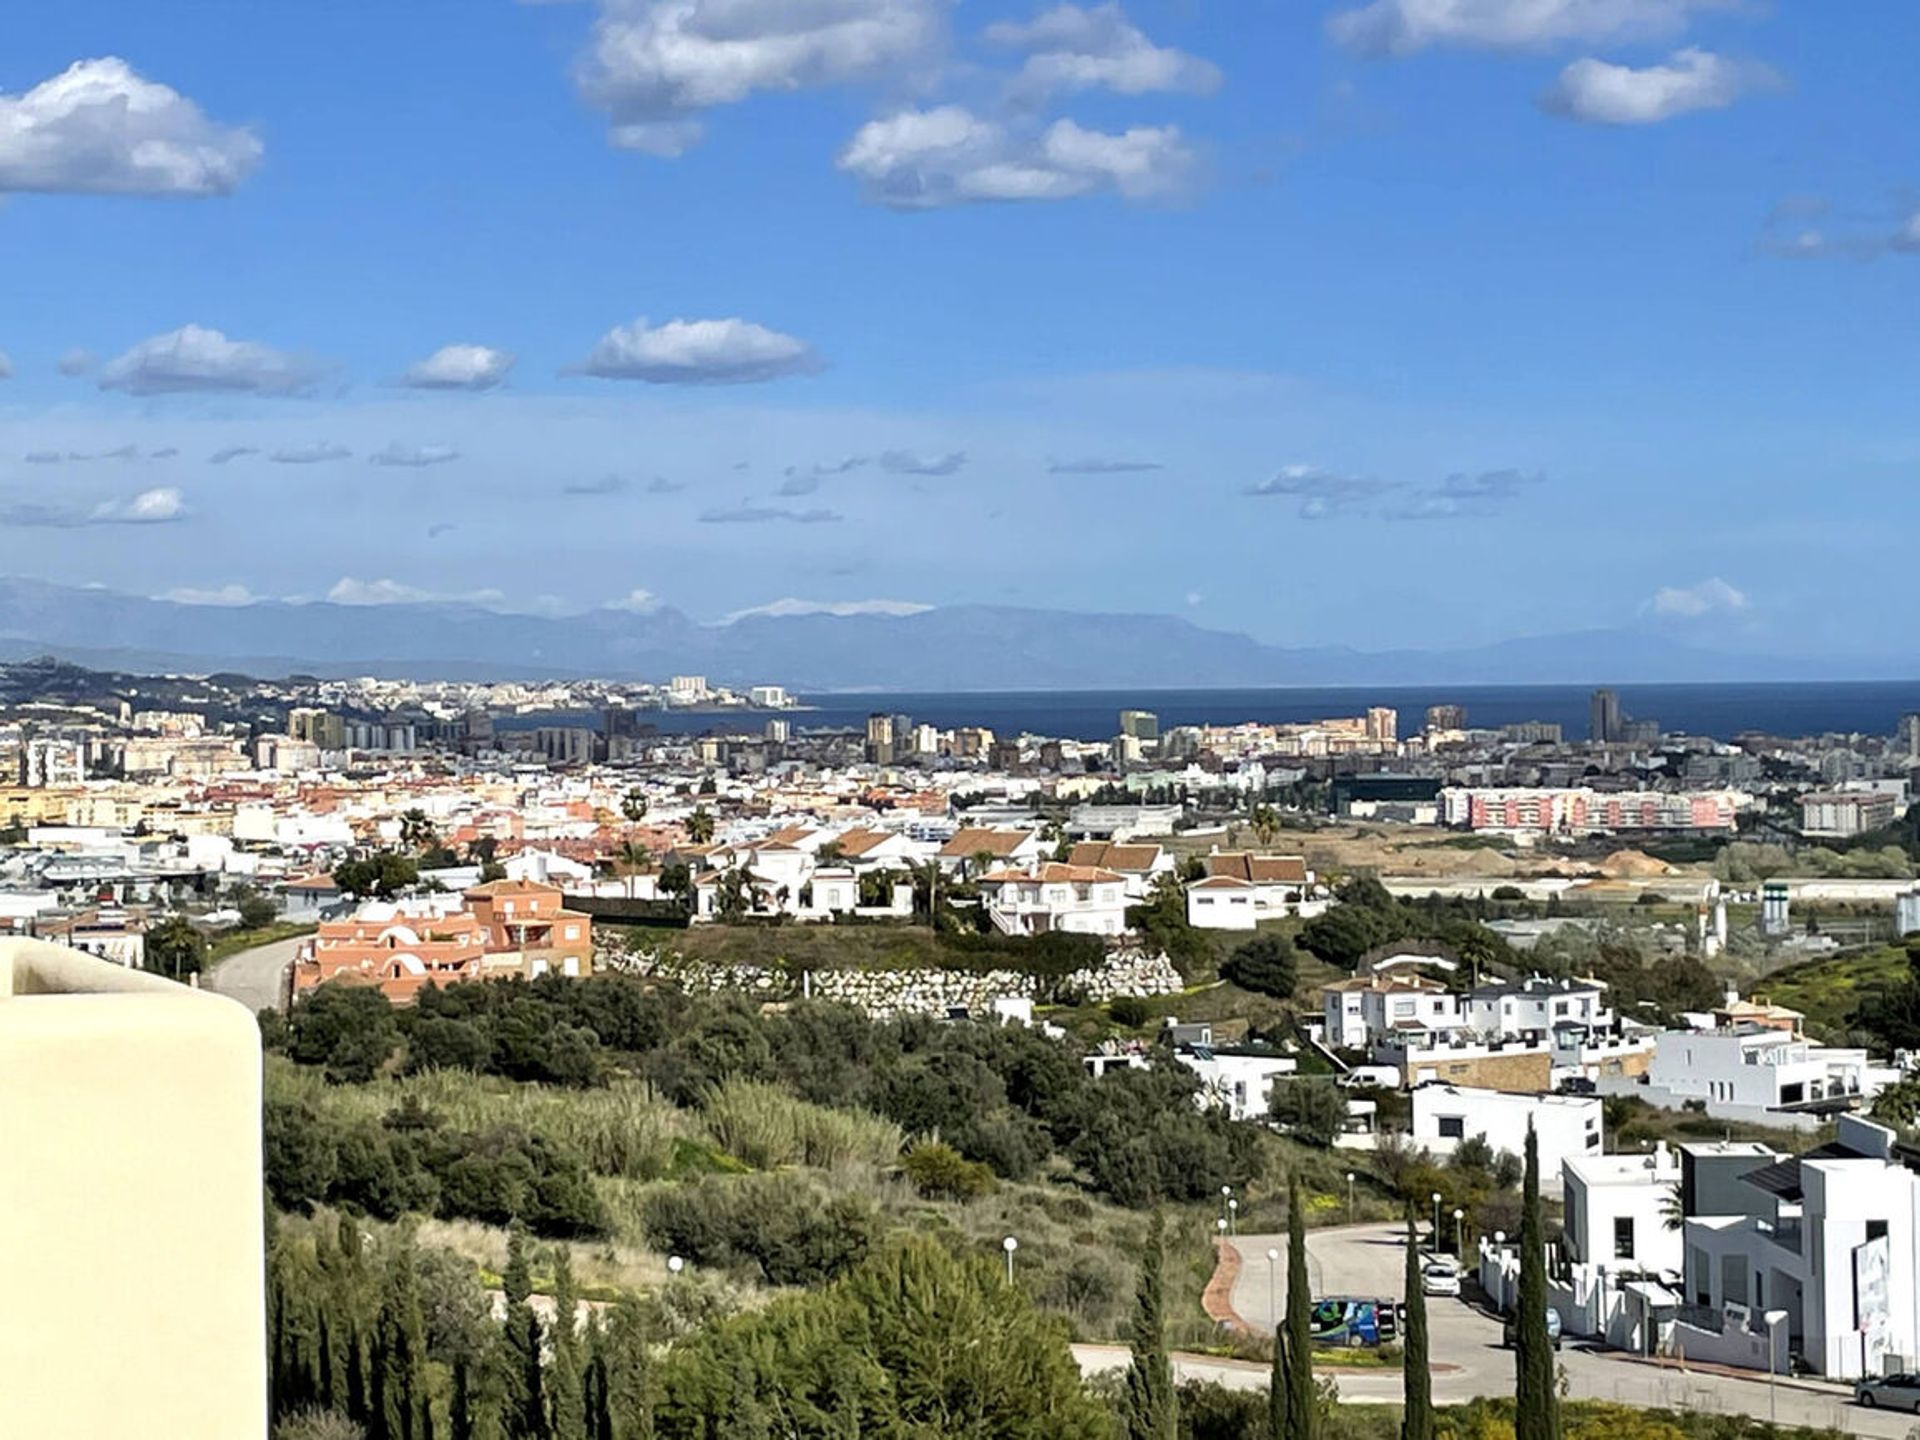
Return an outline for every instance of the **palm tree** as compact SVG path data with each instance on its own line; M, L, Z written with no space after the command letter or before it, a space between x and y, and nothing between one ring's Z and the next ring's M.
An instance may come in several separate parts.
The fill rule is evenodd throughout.
M435 828L423 810L412 807L401 816L400 837L402 844L416 851L424 850L433 844L436 838Z
M638 824L648 812L648 802L644 793L637 789L631 789L625 795L621 803L621 813L630 824Z
M712 814L703 806L698 806L685 822L685 828L691 842L695 844L706 844L712 840L715 830L715 823Z

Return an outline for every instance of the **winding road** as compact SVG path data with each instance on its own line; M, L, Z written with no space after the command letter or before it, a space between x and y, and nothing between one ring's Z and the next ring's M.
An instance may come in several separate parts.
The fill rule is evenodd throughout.
M1914 1419L1851 1405L1849 1388L1801 1379L1779 1382L1770 1398L1768 1381L1650 1361L1569 1341L1558 1356L1570 1396L1654 1408L1741 1414L1765 1421L1772 1413L1782 1423L1902 1440L1914 1428ZM1434 1399L1444 1405L1482 1396L1511 1395L1514 1384L1513 1353L1502 1345L1501 1322L1459 1299L1428 1299ZM1399 1226L1373 1225L1309 1231L1308 1275L1317 1292L1403 1298L1404 1232ZM1286 1295L1284 1235L1244 1235L1232 1242L1243 1258L1232 1288L1232 1307L1249 1328L1270 1333ZM1234 1389L1265 1389L1266 1365L1183 1353L1172 1357L1181 1380L1209 1380ZM1402 1392L1398 1370L1328 1369L1344 1402L1399 1403ZM1084 1373L1093 1374L1127 1364L1125 1347L1077 1345L1073 1349ZM1279 1251L1279 1262L1269 1264L1268 1250Z
M205 977L204 987L245 1004L250 1013L281 1005L285 973L307 936L294 936L236 953L217 964Z

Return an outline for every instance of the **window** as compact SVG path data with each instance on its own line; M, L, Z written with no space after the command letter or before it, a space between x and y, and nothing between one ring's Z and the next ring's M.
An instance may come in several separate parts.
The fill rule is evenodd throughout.
M1635 1254L1635 1219L1630 1216L1616 1216L1613 1223L1614 1237L1613 1242L1614 1258L1619 1259L1633 1259Z
M1888 1222L1884 1220L1868 1220L1865 1225L1865 1238L1868 1242L1886 1237L1888 1233Z
M1464 1117L1458 1116L1440 1116L1437 1121L1439 1138L1460 1139L1465 1138Z
M565 939L572 941L577 941L579 937L578 927L575 925L568 925L565 929Z

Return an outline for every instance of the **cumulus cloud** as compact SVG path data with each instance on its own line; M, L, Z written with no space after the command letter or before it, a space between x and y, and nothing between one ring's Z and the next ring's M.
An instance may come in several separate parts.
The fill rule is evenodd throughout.
M242 584L230 583L218 587L210 588L182 587L165 592L157 598L183 605L211 607L237 607L251 604L261 599Z
M643 317L628 326L617 326L604 336L573 372L604 378L638 380L649 383L703 385L754 383L820 371L823 363L810 345L799 339L738 318L690 321L675 319L651 328Z
M260 140L246 128L222 126L210 121L193 102L167 86L141 78L123 59L107 57L76 62L62 73L19 95L0 95L0 192L202 196L228 194L250 173L264 152Z
M1106 475L1157 471L1165 468L1158 462L1132 460L1121 458L1086 457L1077 460L1050 461L1047 467L1048 473L1056 475Z
M347 447L326 441L316 441L309 444L279 448L269 453L268 460L278 464L308 465L333 462L350 458L353 452Z
M1255 497L1283 497L1299 499L1298 513L1302 519L1321 519L1362 509L1370 502L1394 489L1393 483L1372 478L1340 475L1311 465L1291 464L1269 478L1246 487L1244 494Z
M603 0L590 49L576 68L576 82L585 101L608 115L613 145L661 157L678 157L701 139L703 112L761 93L781 93L884 78L910 70L937 52L945 31L942 0Z
M1117 134L1087 129L1064 117L1037 133L1027 133L979 116L959 105L946 105L928 109L908 109L862 125L838 157L838 167L861 180L868 200L897 209L929 209L973 203L1062 200L1105 193L1142 201L1172 199L1191 186L1198 162L1176 126L1136 127Z
M1782 200L1771 210L1762 227L1760 249L1771 256L1794 259L1850 258L1869 261L1887 254L1920 255L1920 212L1906 211L1889 220L1885 213L1838 214L1829 199L1815 195L1797 195Z
M408 445L394 440L382 449L369 455L368 462L377 465L416 468L423 468L451 462L460 458L459 449L449 446L430 446Z
M1504 50L1528 50L1558 45L1655 38L1680 32L1695 13L1733 8L1739 0L1374 0L1329 16L1328 29L1336 41L1366 56L1405 56L1436 45Z
M331 603L350 606L369 606L442 603L465 603L490 607L497 606L504 598L499 590L487 589L465 592L440 592L404 583L388 578L365 580L354 577L343 577L329 589L325 598Z
M743 504L734 507L707 509L698 516L701 524L752 524L776 522L788 522L802 524L836 523L844 519L838 512L823 508L797 509L781 506Z
M955 451L930 458L923 458L911 452L901 451L887 451L881 455L879 463L887 473L898 475L948 477L960 472L967 460L967 452Z
M843 601L821 601L787 597L768 603L735 611L723 617L719 623L730 624L749 618L779 618L810 615L903 617L923 613L936 607L926 603L892 599L874 599Z
M1656 123L1692 112L1726 108L1750 91L1779 84L1778 74L1762 64L1727 59L1695 47L1675 52L1667 62L1638 68L1584 57L1569 64L1538 102L1545 111L1576 120L1609 125L1639 125Z
M174 393L221 392L284 395L306 391L320 376L322 369L310 360L256 342L231 340L218 331L192 324L141 342L108 364L101 373L98 387L142 396Z
M0 509L0 524L29 528L80 528L92 526L170 523L185 518L187 511L180 491L169 486L142 491L128 498L104 501L86 508L19 502Z
M1435 520L1484 515L1542 482L1542 475L1509 468L1480 472L1451 474L1434 486L1411 490L1403 501L1385 511L1386 518L1400 520Z
M235 459L259 455L260 451L256 447L246 446L227 446L215 451L207 457L210 464L225 465Z
M402 384L416 389L485 391L498 387L506 380L516 358L509 352L477 344L450 344L410 366L402 378Z
M72 377L88 374L98 362L93 352L83 347L73 347L63 352L56 362L56 367L61 374Z
M1212 63L1175 49L1155 46L1115 2L1089 6L1062 3L1040 13L1030 22L995 22L985 32L988 42L1028 53L1013 87L1017 96L1036 100L1060 93L1104 88L1127 96L1169 91L1208 95L1221 86L1222 74Z
M651 613L659 609L662 603L659 597L652 592L643 588L635 588L626 595L607 603L604 608L631 613Z
M1744 592L1717 576L1686 586L1661 587L1650 600L1647 606L1657 615L1681 618L1698 618L1710 615L1736 613L1749 608L1749 598Z

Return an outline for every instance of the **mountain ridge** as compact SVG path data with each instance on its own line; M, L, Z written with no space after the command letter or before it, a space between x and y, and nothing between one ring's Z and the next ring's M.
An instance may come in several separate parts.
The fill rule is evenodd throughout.
M449 679L659 678L698 672L723 685L777 683L797 692L1143 689L1389 684L1575 684L1898 679L1920 673L1920 664L1841 657L1780 657L1703 649L1648 630L1599 629L1444 650L1279 646L1164 614L1085 612L991 605L955 605L906 614L755 615L708 626L667 605L643 611L601 609L564 617L503 613L468 603L428 601L369 606L320 601L210 606L26 579L0 578L0 657L20 659L43 653L98 668L195 673L218 669L267 676L295 673Z

